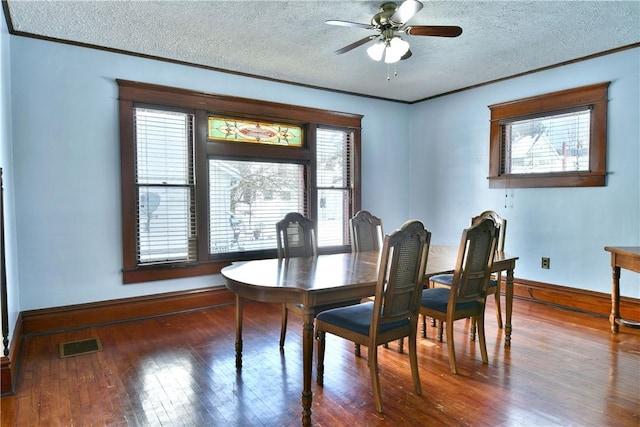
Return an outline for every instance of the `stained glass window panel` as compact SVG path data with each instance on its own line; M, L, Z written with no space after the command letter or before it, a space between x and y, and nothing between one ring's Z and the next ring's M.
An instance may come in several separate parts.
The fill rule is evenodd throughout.
M255 143L260 144L285 146L302 147L303 128L286 124L279 124L256 121L217 117L209 117L208 122L208 136L209 140L213 140L233 142Z

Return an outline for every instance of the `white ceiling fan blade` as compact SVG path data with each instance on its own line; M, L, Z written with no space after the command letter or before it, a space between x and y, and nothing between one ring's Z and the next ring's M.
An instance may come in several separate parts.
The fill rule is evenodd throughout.
M353 22L338 20L327 20L326 23L330 25L349 27L361 28L366 29L373 29L376 28L369 24L366 24Z
M417 0L405 0L397 9L390 19L393 22L397 24L403 24L410 20L415 14L423 8L423 4Z

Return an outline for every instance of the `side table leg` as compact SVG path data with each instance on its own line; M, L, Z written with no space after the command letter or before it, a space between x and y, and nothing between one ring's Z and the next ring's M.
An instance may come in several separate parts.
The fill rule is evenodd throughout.
M620 273L620 267L612 266L612 294L611 292L612 309L609 318L611 325L611 331L618 334L619 328L617 321L620 317L619 303L620 303L619 285Z
M506 308L505 331L505 347L511 347L512 319L513 302L514 290L514 273L513 269L508 269L506 275Z
M242 368L242 351L243 347L242 338L243 309L244 300L238 295L236 295L236 341L235 345L236 355L236 369L239 370Z

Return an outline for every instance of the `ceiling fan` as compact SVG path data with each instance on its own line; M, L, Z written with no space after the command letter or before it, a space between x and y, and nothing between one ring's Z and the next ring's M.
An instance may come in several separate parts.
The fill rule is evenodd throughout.
M417 0L405 0L399 6L393 2L385 2L380 7L380 11L372 17L370 24L365 24L339 20L329 20L325 23L332 25L360 28L377 31L377 34L370 35L335 51L338 54L342 54L376 39L378 41L367 49L368 56L377 61L384 59L385 63L390 64L409 58L412 54L409 43L402 39L399 33L416 36L458 37L462 32L462 28L455 26L427 26L423 25L407 26L406 23L419 11L423 8L423 4Z

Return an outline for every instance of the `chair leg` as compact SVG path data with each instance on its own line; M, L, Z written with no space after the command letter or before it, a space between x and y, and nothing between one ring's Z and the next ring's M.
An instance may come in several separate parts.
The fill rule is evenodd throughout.
M423 338L427 338L427 330L426 321L426 317L425 315L421 315L422 319L422 336Z
M443 325L445 322L441 320L438 323L438 338L441 343L443 340ZM447 324L447 329L449 329L448 325Z
M280 348L284 347L286 332L287 326L288 310L286 306L286 304L282 304L282 321L281 325L280 342Z
M378 372L377 351L377 345L370 345L368 350L368 354L370 373L373 388L375 404L378 412L383 413L381 394L380 384Z
M481 354L483 363L488 365L488 356L487 351L485 334L484 325L484 314L482 313L475 317L478 331L478 336L480 343Z
M417 357L417 333L412 333L409 337L409 353L412 375L416 395L421 396L422 394L421 386L419 376L418 364Z
M457 366L456 361L454 341L453 334L454 331L453 322L446 322L447 345L449 354L450 368L453 374L457 374ZM441 321L440 320L440 328L445 322Z
M326 332L322 331L318 331L317 334L317 368L316 373L317 371L317 384L321 386L323 385L324 367L325 346L326 336Z
M470 328L470 337L471 341L475 341L476 339L476 321L475 317L472 317L471 321L472 320Z
M398 340L398 352L402 354L404 351L404 339L402 338Z
M354 353L357 357L361 357L361 348L360 344L356 344L358 343L354 344Z
M503 327L503 323L501 313L501 305L500 288L497 286L495 294L494 292L495 302L496 320L499 328L502 329ZM471 328L470 330L471 340L475 342L476 336L476 322L472 322Z
M495 301L496 317L498 326L501 330L503 327L503 323L501 313L501 299L500 288L499 283L495 294Z

